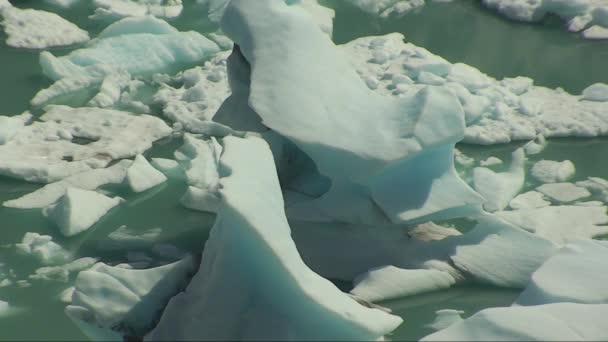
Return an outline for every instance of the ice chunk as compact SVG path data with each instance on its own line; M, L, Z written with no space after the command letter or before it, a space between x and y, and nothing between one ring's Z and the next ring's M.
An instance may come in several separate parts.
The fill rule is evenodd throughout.
M135 157L134 161L128 169L127 171L126 180L130 187L135 192L142 192L158 185L166 181L167 177L162 173L149 164L145 157L140 154Z
M597 83L590 86L583 90L583 97L585 100L596 101L608 101L608 84L601 83Z
M534 155L539 153L543 151L546 146L547 145L546 140L543 135L539 135L533 140L532 140L525 144L523 148L524 148L526 155Z
M59 298L62 303L68 304L72 302L72 298L75 288L71 286L62 291L59 295Z
M179 16L183 9L182 0L94 0L92 4L96 7L94 15L89 17L93 19L116 20L126 17L142 17L150 15L161 18L175 18Z
M551 256L557 248L555 244L542 238L521 230L506 221L494 216L484 216L479 218L480 222L472 231L462 236L459 244L455 246L455 252L451 259L458 268L470 274L476 279L483 282L503 287L523 288L528 284L531 274L539 268L547 258Z
M377 15L383 18L386 18L392 16L402 16L424 5L426 1L422 0L348 0L346 1L366 12Z
M34 256L40 262L44 265L51 265L64 264L71 260L71 254L56 243L52 241L52 237L47 235L41 235L37 233L28 232L24 236L21 243L15 244L15 247L18 253Z
M67 283L71 274L87 269L94 265L99 260L96 258L88 257L84 257L75 260L67 264L59 266L47 266L36 269L34 274L28 276L29 280L37 280L59 282Z
M448 288L455 283L455 279L447 272L435 270L426 270L422 269L414 270L403 269L392 266L384 266L369 271L354 280L354 287L349 293L368 301L374 302L419 294Z
M167 301L186 286L190 275L195 269L196 265L193 258L189 257L175 263L147 270L131 270L108 266L102 263L98 263L90 269L79 274L77 278L71 304L66 309L66 314L72 318L97 327L116 330L128 336L141 336L153 327Z
M421 341L557 341L577 341L600 340L608 339L608 332L604 327L604 318L608 313L608 305L597 305L566 303L559 303L535 306L523 307L492 308L483 310L469 318L440 331L425 337Z
M496 157L493 156L481 161L480 160L480 165L484 167L498 165L502 164L503 162L502 160Z
M590 304L608 304L608 290L605 285L608 280L608 263L608 244L602 241L582 240L565 246L543 264L532 276L530 283L517 299L516 304L526 306L553 303L566 302Z
M301 151L313 160L320 174L329 178L333 184L328 192L316 200L292 205L289 209L290 216L312 220L366 223L425 221L439 217L452 217L478 211L482 199L459 178L453 166L453 146L464 136L464 116L456 97L445 89L430 86L401 99L391 99L372 92L326 35L315 28L316 24L296 6L289 7L282 0L252 2L232 1L222 20L222 29L240 47L232 53L242 55L251 67L251 92L248 103L266 126L295 144ZM282 30L270 30L271 27L289 27Z
M500 212L496 214L503 219L516 225L521 228L559 244L563 244L576 239L585 238L589 238L608 233L608 217L605 206L597 207L573 206L548 206L548 207Z
M538 187L537 186L537 190L542 193L556 201L562 203L566 203L571 202L591 196L591 193L586 189L582 187L579 187L571 183L551 183L549 184L544 184Z
M432 241L441 240L449 236L457 236L462 234L456 229L450 227L446 227L438 225L432 222L428 222L426 223L417 225L414 229L410 230L407 234L411 237L421 241Z
M157 227L141 231L136 230L123 225L108 235L106 239L100 241L99 245L102 250L129 250L151 246L158 239L162 232L162 229Z
M92 170L67 177L60 181L49 184L33 192L16 199L3 202L3 206L8 207L24 209L42 208L57 202L65 193L67 188L74 187L86 190L94 190L101 186L111 184L121 184L126 176L127 169L131 164L131 160L121 160L121 161L107 168L98 169Z
M68 8L81 1L82 0L45 0L46 3L64 8Z
M608 203L608 181L604 179L597 177L589 177L586 181L582 181L576 182L576 186L584 187L600 197L600 198L604 203Z
M87 47L76 50L65 56L56 57L48 52L42 53L40 57L43 71L50 79L57 80L66 77L73 77L80 74L87 74L92 67L102 64L111 66L118 70L123 70L135 76L149 76L155 73L169 72L177 68L201 62L219 51L219 47L213 42L196 32L174 32L168 33L167 23L159 19L148 17L136 17L123 19L111 25L99 34L102 38L92 41Z
M31 114L26 112L26 113L16 116L9 117L5 116L0 116L0 145L7 143L10 140L17 134L19 130L23 128L32 118Z
M88 33L66 20L56 14L40 10L28 9L20 9L16 7L9 6L4 8L0 5L1 16L3 17L2 25L7 35L7 45L18 48L43 49L55 46L71 45L88 41L89 37Z
M544 196L542 193L535 191L530 191L519 195L514 198L509 202L509 206L513 209L517 209L538 208L549 206L551 203L545 200Z
M120 203L123 200L119 198L110 198L101 194L88 190L84 190L76 188L68 188L65 194L59 202L44 209L44 214L52 220L58 226L61 233L65 236L73 236L86 230L94 224L112 208Z
M145 340L186 339L293 339L359 339L374 340L391 331L401 323L401 319L380 310L363 307L350 297L339 290L330 282L311 271L302 260L293 241L284 211L284 205L272 155L266 143L258 138L245 139L226 137L223 141L224 150L220 161L222 206L204 249L200 269L186 290L171 299L156 328L146 335ZM270 283L263 279L274 279Z
M450 81L458 83L462 85L470 91L473 92L477 91L480 89L488 87L491 83L491 79L486 75L482 73L477 69L468 65L461 63L455 63L451 68L447 78Z
M594 25L590 27L583 31L582 36L583 38L588 39L608 39L608 27L604 27L599 25ZM604 102L608 100L608 95L604 94L602 97Z
M542 183L550 183L563 182L568 180L574 176L575 172L575 167L573 163L569 160L565 160L560 162L556 161L546 160L542 160L534 164L530 171L531 176Z
M180 198L180 203L187 208L206 212L217 213L219 209L220 205L220 200L219 196L215 190L205 189L198 188L193 186L189 186L185 194Z
M498 211L504 209L509 203L521 190L524 184L525 174L524 170L525 156L523 149L519 149L512 153L512 160L508 172L497 173L485 167L478 167L473 170L473 176L474 188L487 200L484 204L484 209L491 212Z
M174 172L179 169L180 169L178 162L172 159L162 158L151 158L151 160L150 164L156 168L157 169L166 174L169 174Z
M152 146L153 142L171 134L171 130L161 119L147 115L132 115L123 111L94 108L73 108L65 106L47 106L45 114L40 117L41 122L37 121L23 128L7 143L0 146L0 174L39 182L54 182L75 174L106 166L113 159L128 158L143 152ZM79 143L76 138L83 139Z
M463 320L461 316L465 312L460 310L443 309L436 312L436 318L432 323L427 326L436 330L442 330L450 326Z

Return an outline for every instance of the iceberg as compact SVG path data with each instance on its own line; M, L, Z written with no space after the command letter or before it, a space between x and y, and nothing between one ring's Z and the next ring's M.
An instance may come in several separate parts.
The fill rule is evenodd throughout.
M222 140L223 152L220 161L220 180L221 208L204 250L200 268L185 291L172 298L165 309L157 326L145 336L145 340L188 339L240 339L284 339L297 340L304 339L375 340L393 330L401 323L401 319L378 309L366 308L338 289L330 282L310 270L302 260L291 237L290 229L284 213L284 205L272 155L266 143L262 139L227 137Z
M6 41L7 45L18 48L39 49L45 49L50 47L71 45L76 44L83 43L89 40L89 35L87 31L81 29L74 24L53 13L41 10L27 9L22 9L14 7L7 2L0 4L0 15L3 19L1 23L8 37Z
M316 200L291 205L288 214L291 218L306 218L319 221L337 220L354 223L397 223L421 221L438 217L448 218L478 212L482 198L465 184L457 175L453 165L453 146L464 137L464 116L457 99L452 93L439 87L427 87L406 98L396 99L387 98L371 91L327 36L317 29L315 21L297 6L289 6L283 2L263 0L254 2L231 1L222 20L222 30L239 46L233 53L241 55L251 68L249 104L264 125L291 142L314 162L320 174L330 179L332 184L328 192ZM282 30L271 29L278 26L286 28Z
M80 233L88 229L93 225L112 208L124 201L120 198L111 198L90 190L84 190L76 188L68 188L64 196L55 204L44 208L43 213L52 220L56 224L63 235L69 237Z

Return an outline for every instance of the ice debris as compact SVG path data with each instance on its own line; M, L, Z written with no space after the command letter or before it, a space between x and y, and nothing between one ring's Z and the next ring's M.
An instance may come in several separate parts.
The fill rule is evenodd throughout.
M564 182L573 177L576 171L575 166L570 160L559 161L545 160L541 160L534 164L530 171L530 175L539 182L546 183L551 183Z
M52 241L52 237L47 235L41 235L37 233L29 232L24 235L21 243L15 244L15 247L18 253L26 255L33 255L38 261L44 265L51 265L64 264L71 260L71 254L60 246L60 245Z

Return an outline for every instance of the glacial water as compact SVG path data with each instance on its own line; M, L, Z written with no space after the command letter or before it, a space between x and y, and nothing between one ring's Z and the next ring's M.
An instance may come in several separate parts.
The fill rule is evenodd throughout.
M358 37L396 32L404 32L406 39L451 61L468 63L496 78L520 75L533 77L538 85L563 88L577 94L589 84L608 81L608 69L604 66L608 57L608 42L592 42L583 40L563 30L561 21L553 17L540 24L524 24L508 21L481 7L476 0L463 0L450 3L428 2L424 8L399 19L381 20L334 0L326 2L336 9L334 41L343 43ZM52 235L55 240L78 257L95 256L106 262L127 261L127 251L149 252L153 244L170 243L184 251L201 252L214 216L182 208L178 201L185 190L185 182L172 179L161 187L139 194L131 194L118 186L107 190L124 197L128 203L114 210L87 232L69 239L62 238L38 210L19 210L0 207L0 260L14 270L18 279L25 280L40 266L29 259L15 254L12 244L20 242L26 231ZM59 301L59 294L73 282L73 275L68 283L52 281L31 281L28 287L13 286L0 288L0 300L9 301L16 309L5 316L0 316L0 340L81 340L85 337L63 313L64 304ZM389 338L393 340L415 340L433 331L425 326L435 320L434 312L441 309L464 310L467 317L484 308L509 305L518 296L518 291L491 287L466 286L382 303L404 318L406 322ZM0 81L1 106L0 115L16 115L29 108L28 102L38 90L50 84L42 75L38 63L38 52L10 48L4 45L5 35L0 32L0 64L3 72ZM608 139L553 139L541 154L530 157L530 163L541 159L573 161L577 169L575 180L583 180L589 176L608 177ZM508 162L512 152L520 143L492 146L460 145L459 149L478 161L494 155ZM202 32L213 32L217 26L203 19L198 9L185 2L187 15L171 23L181 30L192 29ZM0 201L15 198L37 189L40 185L0 177ZM90 9L84 4L60 14L89 31L92 37L106 25L87 19ZM137 234L155 233L145 242L115 244L107 236L124 225ZM170 157L181 141L159 141L146 157ZM57 10L36 0L15 2L19 7ZM60 55L70 52L76 47L52 49L53 53ZM526 187L530 188L537 185L528 180Z

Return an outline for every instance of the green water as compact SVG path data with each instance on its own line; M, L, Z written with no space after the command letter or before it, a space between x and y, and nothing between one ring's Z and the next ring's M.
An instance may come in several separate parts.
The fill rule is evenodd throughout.
M476 1L464 0L443 4L429 2L422 10L399 19L379 20L360 11L332 0L332 4L337 10L334 38L340 44L358 37L403 31L408 40L452 61L468 63L495 77L526 75L535 79L536 83L553 87L559 86L576 93L591 83L608 80L608 68L603 67L608 57L608 43L583 41L575 35L564 32L562 23L552 19L541 25L520 24L507 21L480 7ZM106 262L125 262L129 246L107 249L108 235L124 225L137 232L143 233L152 228L160 228L161 233L149 243L136 246L135 250L147 252L154 243L170 243L185 251L200 252L213 222L214 216L182 208L178 201L187 186L180 179L170 179L164 186L139 194L132 194L122 187L108 189L128 200L111 212L87 232L71 238L62 238L39 210L19 210L0 207L0 260L15 269L18 279L24 279L40 266L28 258L15 254L13 249L5 246L20 242L26 231L52 235L56 241L79 257L95 256ZM8 315L0 317L0 340L82 340L84 336L63 313L64 304L59 301L58 294L71 284L72 278L69 283L32 281L32 286L23 288L13 286L0 289L0 300L8 301L17 308ZM517 291L486 287L460 287L453 289L381 303L405 318L405 322L390 338L394 340L415 340L432 332L426 325L434 320L436 311L442 309L464 310L467 317L484 308L509 305L518 295ZM28 102L38 90L50 84L41 73L38 63L38 52L6 47L4 33L0 33L0 61L3 73L0 79L1 115L14 115L28 109ZM576 181L591 176L608 177L608 159L603 157L608 149L608 139L553 139L542 154L530 157L530 163L540 159L572 160L577 167ZM196 30L202 33L216 31L216 25L201 19L201 9L187 1L185 17L171 23L182 30ZM60 14L95 35L106 25L86 18L93 12L86 1ZM459 145L462 151L476 159L496 156L508 162L510 153L520 144L485 146ZM0 177L0 201L16 198L37 189L40 185ZM180 141L158 142L146 155L150 157L172 157L172 152L180 145ZM21 7L56 11L38 0L14 2ZM59 56L68 53L78 46L50 50Z

